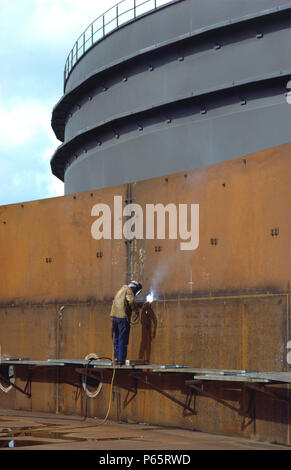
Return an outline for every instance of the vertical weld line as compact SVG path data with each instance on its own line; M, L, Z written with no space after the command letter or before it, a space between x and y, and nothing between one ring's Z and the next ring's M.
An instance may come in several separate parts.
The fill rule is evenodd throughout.
M56 339L57 355L57 359L59 359L59 316L58 314L60 306L56 305L56 316L57 324ZM56 393L55 397L56 402L55 404L56 414L58 414L59 410L59 388L58 379L55 385L56 385ZM58 377L58 371L57 373L57 379Z
M241 305L242 321L242 349L241 364L241 368L243 369L247 369L247 358L248 354L247 347L248 338L247 331L247 326L246 311L245 304L243 301Z
M134 252L134 247L135 239L133 239L129 245L130 247L130 276L132 280L134 276L134 263L135 259ZM130 183L129 186L129 204L131 204L132 198L132 183Z
M127 285L129 280L130 274L130 262L129 249L129 245L127 241L124 236L124 241L126 244L126 278L125 282ZM126 201L128 201L129 197L129 184L127 184L126 187Z
M134 280L137 276L138 278L137 267L137 258L136 254L137 246L137 239L135 238L134 237L131 244L132 246L131 250L132 264L132 270L131 275ZM133 202L133 186L131 182L130 184L130 204L134 203Z
M132 279L133 273L133 239L130 244L129 240L125 240L127 241L127 250L126 248L127 255L127 278L126 283L127 283ZM129 183L126 188L126 194L127 204L131 203L129 202L132 198L132 185L133 184Z

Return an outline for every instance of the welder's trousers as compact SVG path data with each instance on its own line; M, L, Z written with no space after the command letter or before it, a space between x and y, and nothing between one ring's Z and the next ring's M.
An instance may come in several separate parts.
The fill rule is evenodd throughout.
M129 342L130 324L127 318L120 318L112 317L112 335L114 343L114 360L119 364L124 364L126 359L128 342Z

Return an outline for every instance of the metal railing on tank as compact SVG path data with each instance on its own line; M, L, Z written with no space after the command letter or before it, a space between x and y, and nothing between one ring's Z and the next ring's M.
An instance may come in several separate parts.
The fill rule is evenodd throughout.
M79 37L75 43L67 58L64 71L64 86L65 86L71 72L74 67L84 54L94 45L100 41L105 37L114 31L128 23L132 22L143 15L147 14L164 6L181 1L182 0L122 0L94 20Z

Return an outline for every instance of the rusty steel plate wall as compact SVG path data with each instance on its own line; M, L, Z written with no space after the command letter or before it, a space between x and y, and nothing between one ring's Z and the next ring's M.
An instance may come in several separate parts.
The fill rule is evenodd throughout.
M1 255L0 294L1 304L36 302L56 302L86 300L105 300L112 297L119 285L136 276L144 283L144 291L157 287L159 296L187 296L204 294L264 291L283 292L290 290L290 201L290 143L269 150L212 166L142 182L56 198L0 207L0 229ZM96 240L91 236L91 228L96 217L91 216L93 205L100 203L107 204L111 209L113 238L114 196L121 196L124 207L130 201L140 205L144 213L146 204L199 204L199 246L197 250L183 252L180 248L180 239L170 241L166 226L165 241L155 238L151 240L133 240L130 244L126 239Z
M1 307L0 312L1 331L0 336L1 356L13 358L29 358L32 360L45 360L56 357L58 354L57 348L58 336L58 319L56 307L48 304L38 305L22 305L17 306ZM48 370L38 370L39 380L34 380L31 387L32 398L29 398L20 392L13 389L6 394L0 391L0 407L10 409L33 410L41 410L49 412L55 412L56 371ZM15 373L17 377L16 385L24 390L28 379L28 370L24 370L20 367L15 366Z
M0 343L2 357L28 357L34 361L58 358L84 359L90 352L102 357L112 357L112 347L109 313L112 299L119 286L133 277L142 280L145 294L154 287L156 296L151 311L143 312L139 323L132 327L127 358L148 360L153 364L182 364L198 368L233 369L248 369L260 371L288 371L287 346L290 339L290 166L291 144L286 145L209 167L137 183L50 199L0 207ZM117 372L112 405L109 416L115 419L184 427L189 429L260 438L290 444L290 408L287 404L235 384L211 383L205 385L206 390L225 402L221 403L208 397L191 395L182 375L148 375L148 381L177 400L180 405L139 381L136 394L132 377L125 378ZM122 196L124 205L136 202L142 209L148 203L200 204L199 247L192 251L180 251L180 240L106 240L92 239L91 228L96 217L91 216L93 206L98 203L107 204L112 210L114 196ZM31 399L15 390L5 394L0 390L0 408L50 411L78 414L84 413L85 400L79 376L73 368L60 371L34 368L32 372ZM103 418L108 410L111 375L109 371L102 376L103 386L96 399L88 398L88 415ZM18 365L16 384L24 389L28 373ZM288 398L286 386L274 387L274 391Z
M199 294L204 294L264 290L284 292L290 290L290 276L291 272L290 255L290 207L291 201L290 178L291 158L290 144L229 162L176 175L132 184L133 199L145 209L146 204L169 203L199 204L200 219L199 230L199 249L191 251L180 251L180 240L136 240L131 245L132 255L135 261L133 276L139 277L147 289L157 289L159 295L190 296ZM278 235L272 235L272 229L278 229Z
M73 301L94 299L102 300L107 297L111 298L112 294L120 284L126 282L126 275L124 268L126 257L126 246L122 240L94 240L91 235L91 226L93 222L91 211L94 205L101 202L110 206L116 193L126 198L126 186L107 189L103 192L85 193L74 195L0 207L1 230L0 239L2 267L0 277L0 295L1 303L51 302Z

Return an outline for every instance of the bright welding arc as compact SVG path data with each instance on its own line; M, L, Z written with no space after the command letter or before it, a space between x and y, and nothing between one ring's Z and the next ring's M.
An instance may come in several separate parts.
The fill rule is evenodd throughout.
M154 294L151 290L150 293L146 296L146 300L148 303L152 303L154 299Z

